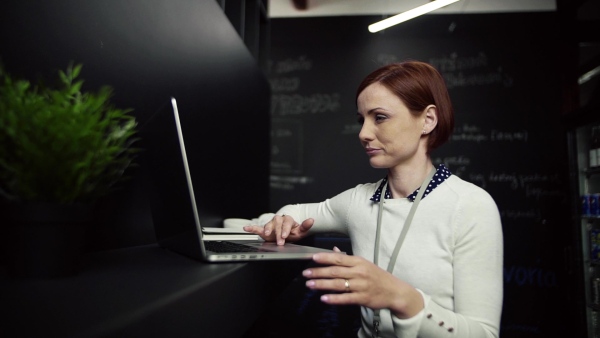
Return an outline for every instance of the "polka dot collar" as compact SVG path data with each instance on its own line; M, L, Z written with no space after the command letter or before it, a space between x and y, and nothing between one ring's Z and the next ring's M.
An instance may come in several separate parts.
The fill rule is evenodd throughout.
M439 165L422 198L424 198L439 185L452 175L450 171L446 168L444 164L439 164ZM387 181L387 175L383 180L373 196L370 199L371 201L378 202L380 201L382 190ZM413 202L418 194L420 188L417 188L414 192L407 197L409 201ZM389 186L385 190L385 199L392 199L391 192Z

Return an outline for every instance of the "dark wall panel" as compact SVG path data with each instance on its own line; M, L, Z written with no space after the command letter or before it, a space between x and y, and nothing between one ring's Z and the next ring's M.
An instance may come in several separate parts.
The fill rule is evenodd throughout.
M173 96L177 98L186 139L192 173L196 179L194 185L206 226L214 226L224 217L253 217L268 209L269 103L270 88L262 72L215 0L113 0L91 1L59 0L54 1L4 1L0 13L0 58L8 72L15 76L53 81L59 69L64 69L71 61L84 64L81 76L85 81L84 90L95 90L102 85L111 85L115 91L114 104L119 107L132 109L141 124ZM130 173L133 178L118 192L99 202L97 224L90 231L90 250L149 243L155 241L142 176L144 168L140 167Z

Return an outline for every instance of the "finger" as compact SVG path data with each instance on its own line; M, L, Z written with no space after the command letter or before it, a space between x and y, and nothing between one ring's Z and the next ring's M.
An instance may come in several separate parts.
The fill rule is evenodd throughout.
M339 248L338 249L336 245L335 247L334 245L333 250L335 252L341 253L342 252Z
M270 236L266 235L264 229L264 227L255 225L247 225L249 226L244 226L243 229L244 231L258 235L263 239L266 241L271 241Z
M273 234L274 233L278 223L282 222L281 221L278 215L275 215L271 220L264 225L264 229L265 235L267 235L269 236Z
M333 279L310 279L305 283L308 288L315 290L328 290L340 292L350 292L351 288L350 279L342 278L335 278Z
M354 256L350 256L340 252L335 252L333 253L318 253L313 256L313 261L320 264L325 265L329 265L346 266L348 267L353 266L359 263L358 257Z
M252 233L257 234L260 232L263 232L264 227L261 227L253 225L246 225L248 226L244 226L243 229L244 231Z
M297 228L301 225L295 221L291 216L283 215L282 214L282 218L281 237L282 239L286 239L290 234L293 229Z
M292 224L288 220L287 225L287 229L285 229L286 225L286 218L290 218L291 220L291 217L283 215L281 216L277 215L272 219L274 220L276 224L274 228L275 233L276 241L278 245L284 245L285 243L285 239L289 234Z
M287 238L293 235L295 240L305 237L308 231L313 226L314 220L309 218L302 222L302 224L295 222L294 223L291 228L290 233Z
M364 304L365 298L365 294L355 285L358 280L349 280L349 290L345 286L345 280L341 279L337 279L335 280L330 280L330 286L326 286L325 280L315 280L315 285L309 286L311 281L307 281L307 286L313 290L326 290L333 291L336 293L325 294L321 296L321 301L328 304L346 305L349 304Z
M321 301L327 304L334 305L359 304L361 304L362 300L360 295L356 293L341 293L339 294L325 294L320 297Z
M302 272L303 276L310 279L320 278L329 279L339 278L344 279L349 278L356 277L355 274L350 267L334 266L327 266L325 267L316 267L307 269Z
M309 218L305 220L304 220L300 226L299 229L300 231L305 232L310 230L314 224L314 220L313 218Z

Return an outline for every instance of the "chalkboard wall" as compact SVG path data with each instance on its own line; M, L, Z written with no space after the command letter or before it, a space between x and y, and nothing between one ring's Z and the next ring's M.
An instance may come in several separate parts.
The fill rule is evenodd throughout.
M447 83L456 113L456 127L451 141L431 154L435 163L445 163L454 174L487 190L496 200L501 213L505 238L505 296L502 330L502 337L549 337L561 332L572 334L579 324L579 308L570 303L574 297L564 255L565 248L570 245L569 211L566 199L566 157L563 132L560 123L559 78L554 13L529 13L523 14L428 15L376 34L367 32L368 25L381 17L340 17L275 19L271 21L271 58L268 72L272 90L271 173L271 209L275 210L288 203L318 202L361 183L376 181L386 175L385 171L371 168L358 140L359 126L356 122L355 90L363 77L383 64L410 59L422 60L432 64L441 72ZM568 317L562 309L568 308L573 317Z

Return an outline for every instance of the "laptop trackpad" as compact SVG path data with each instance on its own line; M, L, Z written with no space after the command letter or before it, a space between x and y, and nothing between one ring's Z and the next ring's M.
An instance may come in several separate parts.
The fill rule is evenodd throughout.
M276 252L295 253L303 253L312 252L316 253L321 252L332 252L334 251L324 250L324 249L287 243L284 246L278 245L274 242L250 241L232 241L234 242L252 246L267 250Z

